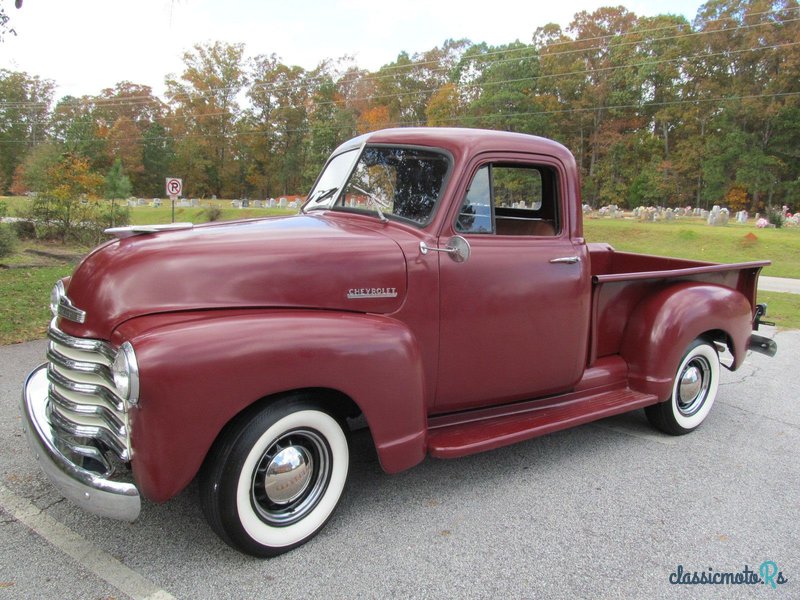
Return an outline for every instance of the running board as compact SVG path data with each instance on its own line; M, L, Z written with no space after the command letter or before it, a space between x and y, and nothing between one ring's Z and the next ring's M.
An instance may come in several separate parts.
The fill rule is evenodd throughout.
M561 397L522 403L516 412L470 420L470 413L462 413L463 419L454 421L453 416L430 419L428 439L428 453L437 458L455 458L498 448L536 437L648 406L658 402L657 397L624 388L577 397L573 394Z

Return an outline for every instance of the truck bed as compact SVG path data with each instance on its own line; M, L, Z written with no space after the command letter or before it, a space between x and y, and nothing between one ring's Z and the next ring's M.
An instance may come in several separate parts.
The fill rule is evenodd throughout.
M609 244L588 244L590 256L593 287L591 308L592 312L589 360L590 366L599 358L618 353L628 317L642 298L658 289L683 281L691 281L713 284L737 290L746 297L754 312L758 275L763 267L769 265L770 261L762 261L733 264L722 264L616 251Z

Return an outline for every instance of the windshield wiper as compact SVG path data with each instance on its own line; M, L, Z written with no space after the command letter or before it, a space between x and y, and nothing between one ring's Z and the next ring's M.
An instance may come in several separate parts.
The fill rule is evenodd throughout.
M334 187L321 192L319 196L311 200L306 204L318 203L328 198L337 192L339 188L338 187ZM306 213L305 206L304 206L301 212Z
M382 222L386 223L388 220L381 210L381 207L387 210L390 206L369 192L355 185L351 184L350 187L367 196L368 203L372 205L380 220Z

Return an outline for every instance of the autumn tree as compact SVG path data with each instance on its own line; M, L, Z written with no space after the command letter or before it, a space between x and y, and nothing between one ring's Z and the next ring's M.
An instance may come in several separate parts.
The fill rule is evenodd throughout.
M211 195L224 196L225 192L236 190L238 177L233 160L236 154L236 125L241 113L238 98L247 82L247 76L243 62L244 45L216 42L212 44L197 45L183 56L184 70L180 78L170 77L166 80L168 101L172 104L171 128L176 139L176 168L185 178L188 192L198 195Z
M454 126L460 121L464 108L458 88L454 83L446 83L437 90L431 97L426 108L426 117L428 126Z
M757 209L763 205L765 196L771 203L773 194L783 192L785 188L780 182L798 175L797 160L785 161L789 155L779 144L782 139L776 127L783 114L791 114L800 103L800 81L797 77L797 69L800 64L800 50L796 45L800 30L797 20L798 3L794 0L711 0L700 8L695 24L696 29L703 33L702 44L705 55L695 73L697 84L710 97L716 97L717 110L710 119L712 138L707 141L710 146L722 148L731 159L723 166L718 157L707 153L702 163L710 184L703 193L710 200L719 200L733 184L744 186L752 200L751 208Z
M372 90L371 83L367 78L369 72L352 64L344 65L342 71L336 79L336 89L341 99L341 106L352 114L357 122L360 113L367 108L369 102L366 98Z
M137 194L162 195L164 176L182 176L189 194L262 197L306 191L328 154L347 137L385 127L419 125L484 127L550 136L573 151L583 179L583 199L593 204L709 205L747 202L752 210L784 203L794 207L800 194L800 45L799 0L707 0L692 21L679 15L638 16L621 5L578 12L566 27L548 23L534 30L530 43L512 41L494 44L453 39L427 50L402 49L394 60L373 71L358 67L351 58L327 59L312 69L286 64L274 54L247 59L242 44L215 43L196 46L184 55L184 72L168 78L166 101L156 98L148 87L124 81L95 95L61 98L51 110L54 84L25 75L0 70L0 191L41 191L50 164L65 152L86 161L91 172L106 174L118 158Z
M0 69L0 194L6 194L13 182L14 175L18 167L35 146L46 138L47 130L47 117L53 97L54 83L23 72L16 72Z
M248 150L252 161L247 176L248 182L255 187L259 195L272 195L296 193L300 186L304 164L305 150L304 138L307 126L307 111L311 83L307 72L299 66L285 66L275 54L269 56L263 55L255 58L252 65L252 85L248 93L252 106L246 113L247 130L251 133L246 136Z
M95 99L96 108L95 115L106 138L106 152L111 163L119 159L133 186L133 190L141 194L149 194L150 180L146 174L145 159L145 146L151 137L145 134L154 126L160 127L163 132L163 124L167 118L167 106L154 96L151 87L123 81L110 88L105 89Z
M85 96L78 98L70 96L66 96L57 102L51 117L50 131L53 138L68 153L74 156L84 158L91 169L98 171L104 171L112 164L107 151L107 138L108 130L106 122L97 115L96 111L97 107L93 96Z
M576 103L576 113L587 150L583 155L585 196L594 206L606 201L602 193L603 188L615 183L619 176L619 152L615 147L627 133L635 130L639 122L635 113L629 112L626 107L639 104L641 93L629 66L634 53L630 45L625 44L626 35L636 23L636 16L622 7L603 7L591 13L584 11L577 14L569 27L575 38L574 50L580 66L576 74L580 79L580 93Z
M457 70L459 85L466 100L462 122L470 126L521 132L539 135L549 135L549 120L546 114L545 103L539 93L539 81L541 74L538 52L533 46L517 42L499 46L489 46L485 44L474 45L464 52Z
M62 160L62 148L54 142L41 143L32 150L17 167L15 173L11 191L17 195L22 195L28 192L43 192L48 186L48 175L51 169Z
M105 226L102 207L98 202L98 196L103 185L103 178L91 170L88 159L68 152L60 161L49 168L46 175L45 188L34 200L31 209L31 216L36 223L38 235L45 237L56 237L64 243L73 240L97 242L101 231Z
M144 174L144 158L143 153L144 143L143 131L128 117L123 116L117 118L107 132L106 137L106 150L112 162L112 167L118 160L132 178L140 181Z
M166 106L161 100L154 96L151 86L138 84L128 81L121 81L111 88L104 89L95 99L98 117L104 121L107 127L111 127L118 119L123 118L133 122L140 130L145 128L151 123L162 120L166 113Z
M142 162L143 172L138 181L138 194L149 196L160 196L164 191L164 183L166 178L171 175L170 171L175 160L175 141L168 133L167 128L157 121L149 124L142 134Z
M304 192L310 188L328 157L336 147L356 134L357 128L355 113L345 106L344 99L334 82L335 73L331 72L329 65L323 63L311 74L315 81L308 109L308 126L306 138L308 150L302 186Z

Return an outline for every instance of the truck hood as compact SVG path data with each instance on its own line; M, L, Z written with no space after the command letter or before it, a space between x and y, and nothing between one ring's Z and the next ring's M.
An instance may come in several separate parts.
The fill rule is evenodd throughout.
M406 263L402 251L392 239L381 233L339 220L327 219L323 216L293 216L197 226L191 229L144 234L110 242L96 249L78 266L68 285L68 296L76 307L86 312L85 322L79 325L62 320L62 329L75 335L107 339L119 324L131 318L148 314L209 309L269 308L304 308L382 313L395 312L404 301L406 290Z

